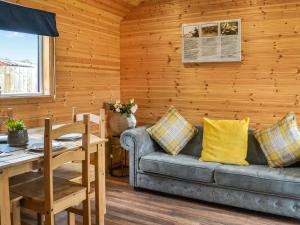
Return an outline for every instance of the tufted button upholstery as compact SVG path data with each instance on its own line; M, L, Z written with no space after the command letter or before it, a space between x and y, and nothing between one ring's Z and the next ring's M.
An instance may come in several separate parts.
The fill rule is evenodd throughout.
M245 167L237 166L225 165L215 168L215 181L218 185L222 186L231 187L259 192L261 193L274 194L287 197L300 197L300 167L280 168L276 168L276 169L261 165L253 165Z

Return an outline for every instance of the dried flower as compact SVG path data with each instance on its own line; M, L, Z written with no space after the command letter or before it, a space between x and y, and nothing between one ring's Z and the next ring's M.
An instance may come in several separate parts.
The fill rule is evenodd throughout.
M131 107L131 111L133 114L137 111L138 107L136 104Z
M114 111L112 112L117 112L123 114L127 114L128 118L131 114L133 114L137 111L138 107L133 98L132 99L131 98L127 104L123 103L123 104L119 101L121 100L116 100L116 102L114 103L109 103L108 105L110 110Z

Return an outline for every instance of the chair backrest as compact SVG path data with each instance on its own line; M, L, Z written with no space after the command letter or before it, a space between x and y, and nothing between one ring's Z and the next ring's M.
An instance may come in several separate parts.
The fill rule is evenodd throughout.
M73 107L72 110L73 110L72 114L73 122L76 122L83 121L84 115L86 114L90 115L90 122L91 122L98 125L99 126L98 131L99 134L98 135L99 137L104 139L106 136L106 118L105 109L100 109L99 114L100 115L96 115L91 113L78 113L76 112L77 108L75 107Z
M82 185L87 188L88 193L90 190L90 179L89 175L90 157L89 147L90 145L90 117L88 114L83 116L83 121L70 124L64 125L58 128L52 129L52 119L45 119L44 147L44 170L45 204L46 210L53 210L53 170L67 162L78 161L82 161ZM52 141L66 134L70 134L71 133L82 133L82 146L78 150L74 151L62 151L62 153L53 154L52 145Z

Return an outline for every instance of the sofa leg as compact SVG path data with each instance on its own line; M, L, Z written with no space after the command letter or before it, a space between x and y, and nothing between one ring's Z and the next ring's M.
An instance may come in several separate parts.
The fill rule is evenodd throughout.
M134 187L134 189L133 187L134 191L138 192L142 191L142 189L138 187Z

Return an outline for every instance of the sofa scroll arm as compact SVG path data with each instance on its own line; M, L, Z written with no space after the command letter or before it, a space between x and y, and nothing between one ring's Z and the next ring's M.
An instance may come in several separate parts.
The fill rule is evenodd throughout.
M148 126L144 126L137 128L131 129L124 131L121 135L121 144L124 149L130 152L134 152L133 151L137 153L137 157L139 158L152 152L155 152L158 148L157 144L152 140L150 136L146 130L149 126L148 124Z
M140 157L144 156L150 153L155 152L159 148L157 144L153 141L146 130L149 126L143 126L141 127L127 130L122 133L120 139L121 145L125 150L129 151L129 163L130 161L129 170L129 181L131 186L137 187L137 183L136 181L137 177L137 173L139 169L139 165L138 167Z

